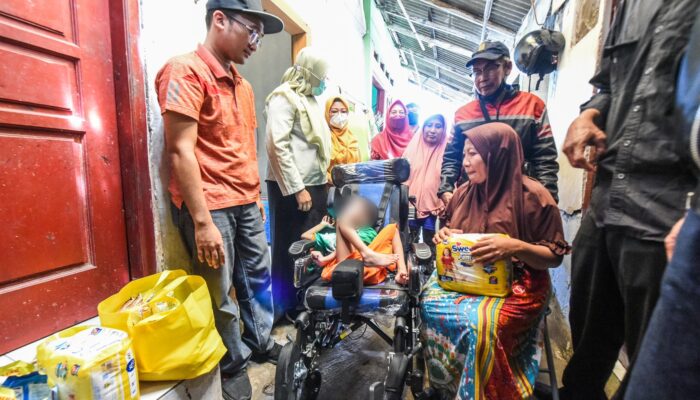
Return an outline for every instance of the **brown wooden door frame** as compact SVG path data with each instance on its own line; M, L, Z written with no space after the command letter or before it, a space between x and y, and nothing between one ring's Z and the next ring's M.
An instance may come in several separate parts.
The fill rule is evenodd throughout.
M130 274L132 279L151 274L156 272L154 211L152 201L152 188L149 165L148 131L144 68L138 46L138 40L140 33L139 0L109 0L115 93L116 99L119 148L121 167Z
M296 56L301 49L311 44L311 38L309 33L310 29L308 25L303 20L289 5L285 0L262 0L262 4L265 11L269 12L277 16L283 20L285 26L285 30L292 38L292 50L291 59L294 64Z

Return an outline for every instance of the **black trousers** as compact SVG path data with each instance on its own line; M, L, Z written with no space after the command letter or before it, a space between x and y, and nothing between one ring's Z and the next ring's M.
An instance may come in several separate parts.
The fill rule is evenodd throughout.
M305 187L312 197L312 209L307 212L299 211L295 195L283 196L278 183L273 181L267 181L272 249L272 262L271 267L272 289L274 308L274 321L281 319L287 311L294 310L297 306L296 289L293 285L294 269L293 261L289 255L288 251L291 244L301 239L301 234L321 222L323 217L326 213L327 190L326 185L312 186Z
M574 353L564 372L562 398L588 400L605 399L604 387L611 374L621 347L625 343L632 368L644 333L659 295L661 281L667 261L663 243L637 239L621 228L597 228L593 219L589 214L584 217L573 244L571 280L570 320ZM626 377L616 397L623 398L627 379Z

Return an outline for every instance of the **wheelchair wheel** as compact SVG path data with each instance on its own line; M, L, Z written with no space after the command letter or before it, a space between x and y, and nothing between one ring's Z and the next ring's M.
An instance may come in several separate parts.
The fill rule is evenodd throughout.
M298 344L294 342L289 342L283 348L280 353L276 369L275 380L275 389L274 400L314 400L318 395L321 384L321 376L319 370L309 371Z
M402 353L394 355L390 361L388 373L384 383L384 400L401 400L403 397L403 393L406 380L406 373L410 360L408 356Z
M408 342L410 338L407 332L406 321L403 317L397 317L395 323L393 343L394 351L396 353L405 353L410 346Z

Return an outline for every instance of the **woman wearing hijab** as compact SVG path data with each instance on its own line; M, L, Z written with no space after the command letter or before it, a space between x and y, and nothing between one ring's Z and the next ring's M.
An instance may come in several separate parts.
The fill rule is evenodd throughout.
M324 92L327 64L313 48L303 48L298 55L296 63L284 73L281 84L266 98L266 145L268 161L267 185L271 220L272 262L271 270L273 297L275 309L275 321L296 307L296 292L293 286L293 262L288 253L290 244L299 239L302 233L320 222L325 214L327 172L330 159L330 133L321 108L315 97Z
M402 157L406 148L413 136L409 123L407 115L407 109L400 100L397 100L390 106L382 132L375 137L371 143L371 158L374 160L383 160Z
M438 198L437 193L440 185L441 169L443 157L447 142L445 120L444 116L437 114L426 119L420 133L415 135L404 151L404 156L411 164L411 175L406 183L409 188L409 195L416 197L416 217L409 221L409 226L416 238L422 230L424 241L432 242L435 230L437 216L444 210L444 203Z
M564 238L559 210L550 193L538 181L522 175L523 152L519 137L509 125L491 122L468 131L463 165L470 180L458 189L446 209L447 225L435 236L434 243L445 240L453 233L504 233L510 237L491 237L480 241L471 248L475 263L487 264L503 259L512 259L514 266L512 294L505 298L467 295L442 289L433 273L422 295L421 312L426 356L432 385L449 396L465 399L522 399L531 397L539 366L537 329L547 305L551 290L548 268L557 267L570 248Z
M356 138L349 128L349 106L346 100L341 97L330 97L326 103L325 112L325 117L331 132L332 151L328 171L328 181L331 182L331 170L336 165L350 164L360 162L360 155L358 143Z

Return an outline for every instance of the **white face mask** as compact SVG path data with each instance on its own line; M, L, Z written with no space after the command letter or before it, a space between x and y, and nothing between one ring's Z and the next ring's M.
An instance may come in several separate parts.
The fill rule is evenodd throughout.
M331 116L330 121L330 125L338 129L342 129L347 125L348 121L348 113L339 112Z

